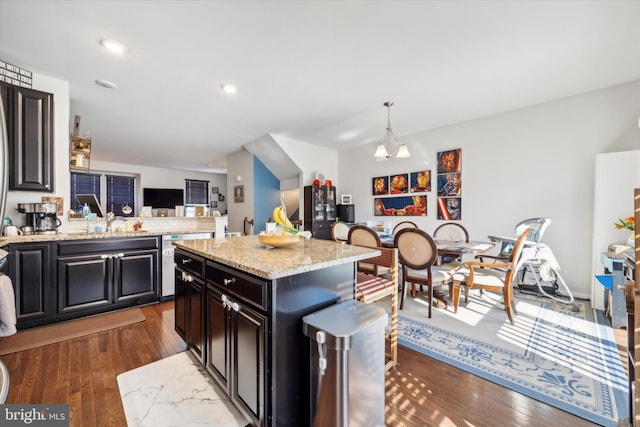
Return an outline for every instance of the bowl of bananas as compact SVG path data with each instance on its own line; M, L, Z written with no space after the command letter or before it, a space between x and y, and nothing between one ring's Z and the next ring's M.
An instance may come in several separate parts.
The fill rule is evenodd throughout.
M295 245L304 241L303 237L296 235L292 235L284 234L286 235L270 234L259 234L258 237L259 242L265 245L275 247L275 248L284 247Z

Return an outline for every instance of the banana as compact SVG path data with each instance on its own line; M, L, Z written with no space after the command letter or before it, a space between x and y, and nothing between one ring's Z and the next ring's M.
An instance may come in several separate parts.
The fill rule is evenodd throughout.
M275 207L272 213L274 221L279 224L285 225L288 227L292 227L292 224L285 214L284 206L280 205Z
M273 210L272 214L273 218L273 220L277 223L282 223L281 220L281 216L282 206L276 206Z

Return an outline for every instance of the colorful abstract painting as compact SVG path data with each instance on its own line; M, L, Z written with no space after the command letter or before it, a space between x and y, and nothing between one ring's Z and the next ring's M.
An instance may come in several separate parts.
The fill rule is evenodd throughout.
M427 216L427 199L425 195L416 195L414 196L391 197L383 198L374 198L374 216Z

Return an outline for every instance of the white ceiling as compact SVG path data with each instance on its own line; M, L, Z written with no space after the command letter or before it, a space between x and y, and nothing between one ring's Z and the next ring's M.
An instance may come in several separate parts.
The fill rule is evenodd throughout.
M384 136L387 112L383 102L394 101L390 119L397 136L472 119L622 83L640 78L640 0L583 1L579 0L533 1L318 1L90 0L0 0L0 58L14 65L70 82L71 116L81 115L81 133L89 131L93 139L92 156L96 160L207 171L225 171L227 154L264 135L275 134L340 150L365 144L374 144ZM115 38L129 46L126 55L117 58L99 46L100 39ZM233 97L219 90L225 81L237 84L241 90ZM98 79L114 81L119 88L108 90L93 83Z

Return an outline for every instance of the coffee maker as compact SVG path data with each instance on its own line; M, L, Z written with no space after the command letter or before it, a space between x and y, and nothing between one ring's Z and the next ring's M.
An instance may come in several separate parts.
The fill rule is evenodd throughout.
M25 214L25 225L32 227L36 234L57 234L57 229L61 224L61 220L57 217L58 205L54 203L22 203L18 205L18 211Z

